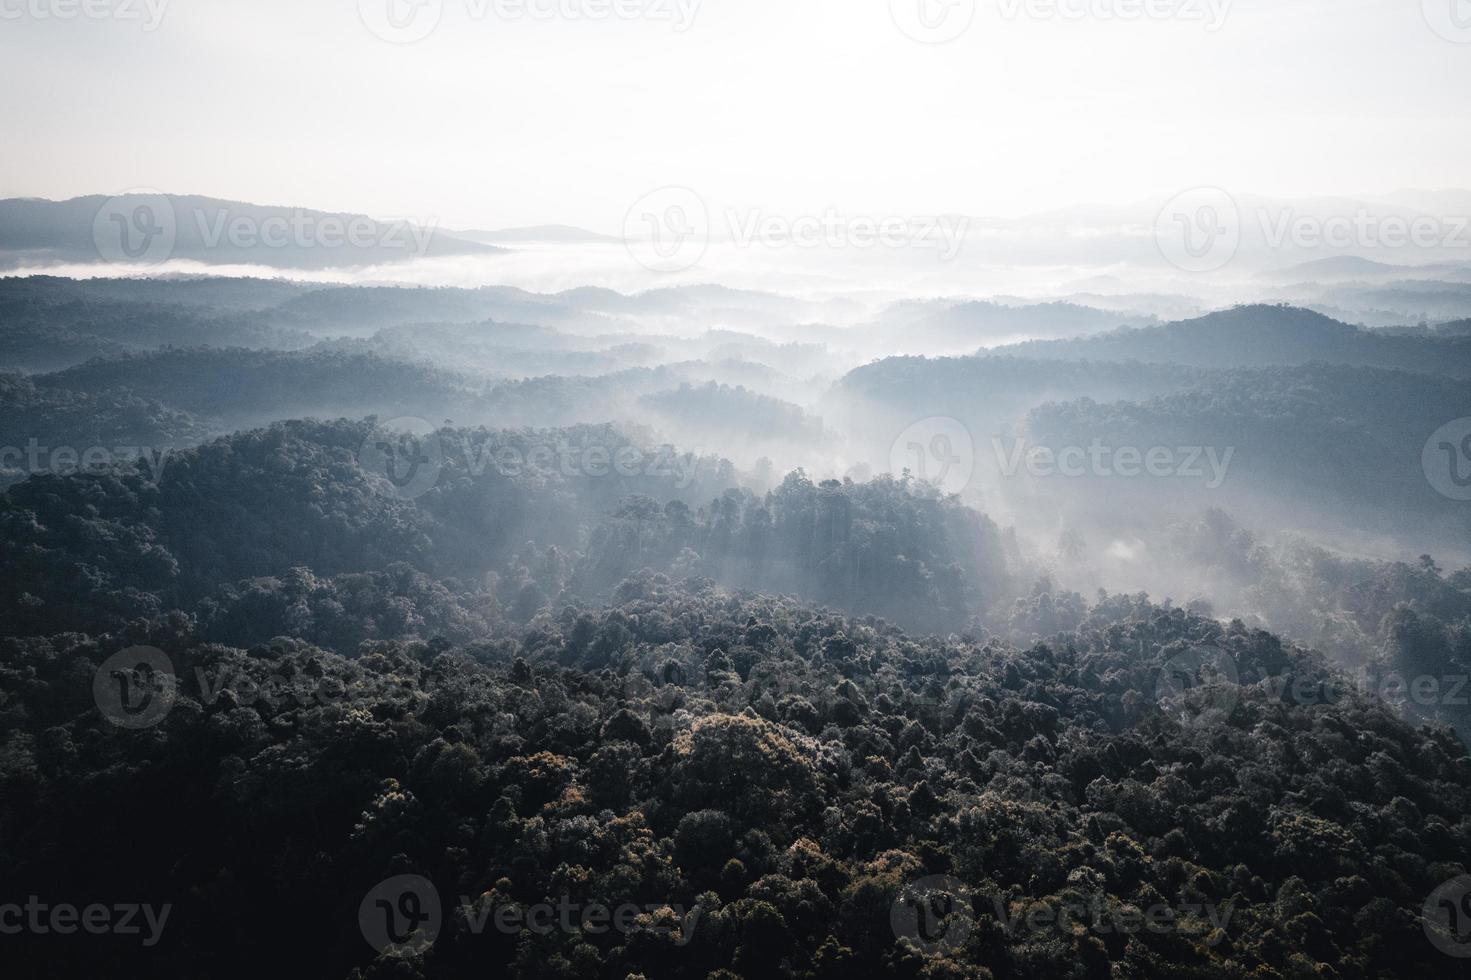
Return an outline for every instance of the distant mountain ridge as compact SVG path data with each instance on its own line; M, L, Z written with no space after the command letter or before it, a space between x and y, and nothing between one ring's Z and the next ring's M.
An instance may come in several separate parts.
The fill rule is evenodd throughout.
M1442 263L1406 265L1388 263L1350 255L1340 255L1309 261L1261 273L1260 278L1282 282L1367 281L1418 280L1437 277L1458 280L1471 275L1471 265L1463 263Z
M255 204L193 195L129 194L113 197L94 195L64 200L0 199L0 268L70 263L158 264L174 258L216 265L246 264L281 269L319 269L387 264L415 258L466 255L492 255L506 251L491 245L457 238L425 222L377 220L364 215Z
M1037 340L994 349L993 353L1052 360L1136 361L1212 368L1307 364L1316 362L1395 369L1471 378L1471 337L1449 335L1417 336L1363 329L1299 307L1250 305L1214 312L1198 318L1149 327L1121 329L1094 336L1067 340Z

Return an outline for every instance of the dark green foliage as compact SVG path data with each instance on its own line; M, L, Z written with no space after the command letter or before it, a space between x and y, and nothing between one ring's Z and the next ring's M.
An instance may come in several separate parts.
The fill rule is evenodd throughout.
M1109 975L1255 977L1452 975L1418 928L1419 903L1441 882L1465 871L1471 848L1471 756L1447 731L1414 730L1359 695L1311 708L1277 696L1257 678L1331 676L1322 663L1262 633L1149 606L1029 651L965 640L914 639L881 624L846 620L786 600L687 592L656 578L615 609L564 609L501 646L368 642L352 660L285 638L244 650L208 643L182 619L114 635L5 641L0 869L9 890L174 902L171 930L146 959L154 976L476 976L705 977L722 968L744 977ZM121 645L140 641L168 652L181 679L179 701L157 728L132 733L110 727L90 703L91 669ZM1247 682L1230 714L1211 727L1183 726L1149 697L1166 657L1207 641L1234 655ZM448 910L432 949L375 956L359 935L357 900L381 880L405 872L429 877ZM929 952L895 941L889 912L906 884L941 873L970 885L975 926L961 946ZM1034 906L1229 908L1218 933L1203 911L1164 933L1092 934L1006 924ZM627 932L479 930L457 910L462 895L472 911L572 902L657 909ZM70 968L116 973L142 954L122 942L67 945ZM51 948L29 936L12 973ZM798 697L814 717L803 727L786 717Z

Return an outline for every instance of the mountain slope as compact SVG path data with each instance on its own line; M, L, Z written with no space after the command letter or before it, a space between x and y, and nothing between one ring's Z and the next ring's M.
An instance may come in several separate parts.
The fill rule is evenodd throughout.
M111 198L95 195L57 201L34 199L0 199L0 266L20 267L65 262L99 262L157 264L167 259L185 259L210 264L250 264L286 269L318 269L395 263L412 258L495 254L504 251L491 245L468 241L411 222L382 222L360 215L246 203L199 196L147 194L129 194Z
M1212 313L1195 319L1136 329L1125 328L1098 336L1068 340L1034 341L998 348L995 353L1031 358L1061 360L1139 361L1149 363L1170 363L1210 368L1292 365L1316 362L1398 369L1471 378L1471 338L1403 336L1361 329L1308 310L1284 306L1252 305Z

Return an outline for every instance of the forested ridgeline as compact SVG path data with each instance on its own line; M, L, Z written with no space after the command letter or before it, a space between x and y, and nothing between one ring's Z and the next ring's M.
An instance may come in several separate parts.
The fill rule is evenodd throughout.
M852 371L823 399L824 417L842 431L874 434L869 451L921 419L943 419L948 430L968 436L964 461L975 463L972 484L992 487L1018 521L1059 513L1108 533L1154 531L1165 520L1217 506L1269 523L1327 537L1382 536L1417 554L1436 545L1464 554L1471 528L1459 489L1448 482L1464 478L1446 454L1460 445L1437 435L1471 415L1471 389L1459 377L1330 364L1206 369L1171 364L1022 360L1007 356L887 359ZM1139 469L1130 478L1113 469L1117 453L1149 454L1152 450L1199 461L1195 468L1178 467L1160 479ZM1029 453L1088 454L1097 450L1103 462L1074 474L1032 471Z
M206 437L262 426L281 419L379 416L386 420L408 418L436 424L555 427L616 421L653 426L680 444L746 450L752 458L769 449L818 451L834 439L818 419L788 401L760 393L767 389L797 395L796 381L752 362L689 363L646 367L621 367L623 358L642 362L650 357L624 349L589 352L583 364L563 363L559 374L529 375L532 368L548 369L563 354L491 348L484 362L459 362L451 350L427 349L410 358L405 351L381 352L369 345L345 342L289 351L195 346L116 352L51 372L27 375L0 373L0 446L36 443L45 448L131 445L158 448L196 444Z
M1254 304L1218 311L1199 318L1161 325L1123 328L1104 334L1063 339L1041 339L1000 348L1001 352L1025 358L1054 359L1083 359L1169 363L1214 368L1323 363L1405 370L1465 378L1471 375L1471 340L1452 323L1445 328L1415 332L1370 330L1350 325L1311 310L1296 307Z
M438 430L418 444L425 455L415 483L395 484L367 458L397 446L371 422L285 422L171 454L158 465L117 466L104 471L34 476L0 496L4 544L0 567L15 587L3 594L5 631L12 635L115 628L133 618L195 607L245 580L305 568L324 577L382 571L398 563L430 575L471 607L525 620L567 591L587 597L604 595L627 575L646 567L775 592L788 592L928 628L957 628L1003 594L1007 572L1000 532L991 521L925 485L883 477L867 483L813 482L797 471L764 496L740 488L729 462L646 442L608 425L554 430Z

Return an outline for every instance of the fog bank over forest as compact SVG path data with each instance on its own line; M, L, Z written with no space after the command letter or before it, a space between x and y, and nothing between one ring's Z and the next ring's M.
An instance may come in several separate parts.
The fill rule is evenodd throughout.
M951 500L998 530L987 558L1007 584L966 610L980 619L1042 587L1080 594L1139 592L1314 638L1324 627L1310 623L1325 586L1300 566L1308 551L1373 568L1430 558L1453 570L1471 560L1471 533L1452 467L1436 486L1437 431L1467 413L1464 379L1471 374L1471 268L1435 251L1331 248L1338 227L1423 228L1428 205L1457 205L1453 194L1347 200L1229 199L1243 227L1221 268L1199 275L1176 252L1164 211L1151 224L1148 208L1070 208L1032 219L1000 221L944 216L894 223L825 213L806 223L707 213L693 252L684 241L609 235L565 226L466 232L158 194L103 201L103 208L144 208L171 241L147 266L70 262L95 245L83 202L0 202L0 210L25 216L3 242L16 275L0 284L7 310L7 412L13 431L44 433L43 442L118 442L175 452L288 418L364 419L450 445L437 431L553 431L608 424L656 458L718 461L716 482L757 502L794 474L840 494L883 478ZM314 242L335 221L368 236L355 253ZM5 458L9 481L57 464L45 455ZM568 477L584 464L556 445L540 463ZM1298 601L1253 586L1267 561ZM670 466L682 492L711 477L697 466ZM272 220L303 240L283 252L267 232ZM1236 555L1201 553L1201 533ZM479 478L495 463L470 455Z

